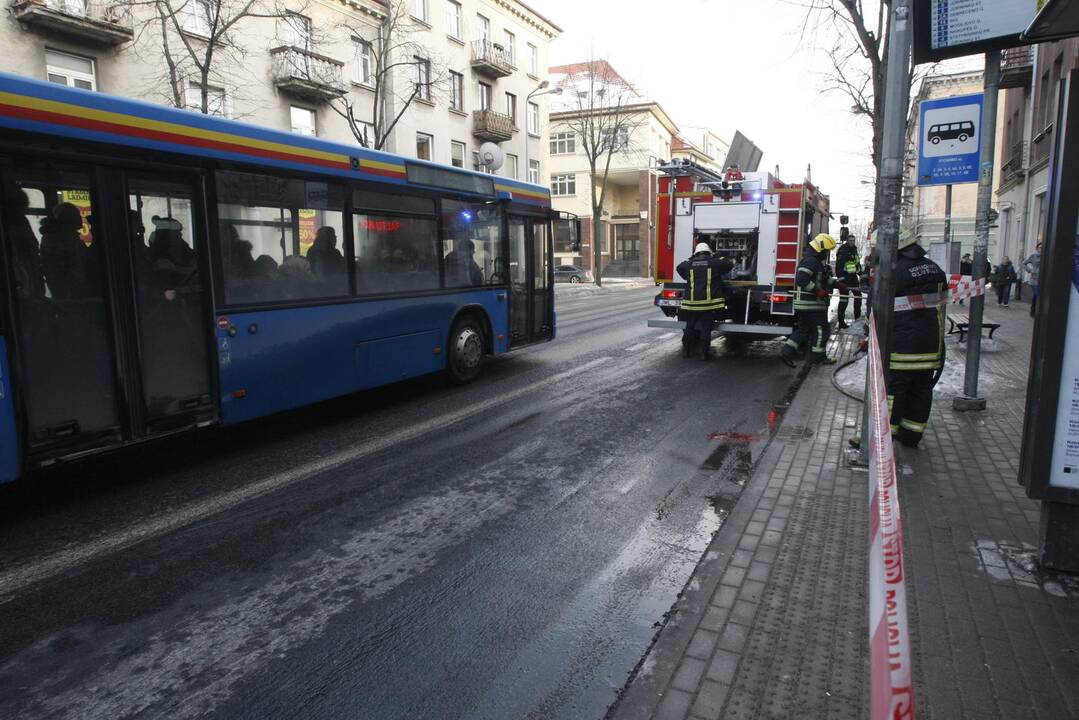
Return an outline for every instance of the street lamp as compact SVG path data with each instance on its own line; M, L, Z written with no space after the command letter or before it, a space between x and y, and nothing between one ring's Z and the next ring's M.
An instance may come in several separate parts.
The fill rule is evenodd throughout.
M528 125L527 113L531 98L546 94L561 95L564 89L560 86L551 88L548 80L543 80L534 90L527 95L525 108L526 114L526 131L524 147L526 178L527 181L530 171Z

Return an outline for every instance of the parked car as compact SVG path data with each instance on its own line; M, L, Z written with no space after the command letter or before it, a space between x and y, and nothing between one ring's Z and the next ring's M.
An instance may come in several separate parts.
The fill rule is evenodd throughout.
M592 272L573 265L561 265L555 267L554 274L555 282L568 282L572 283L591 282L593 279Z

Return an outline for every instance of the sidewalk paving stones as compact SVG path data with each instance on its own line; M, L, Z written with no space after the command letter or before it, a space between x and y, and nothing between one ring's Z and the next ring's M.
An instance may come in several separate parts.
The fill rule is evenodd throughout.
M859 432L860 404L833 390L829 368L812 369L743 492L642 663L607 716L615 720L642 718L864 718L868 711L867 567L869 474L846 463L847 438ZM920 718L1079 718L1079 578L1042 571L1034 561L1039 519L1039 504L1027 498L1017 479L1032 321L1021 306L1009 311L987 304L986 314L1003 325L993 341L983 342L981 391L989 399L987 411L963 414L951 410L951 396L961 387L965 349L950 338L948 367L940 383L927 436L918 450L896 449L904 529L916 696ZM839 335L834 350L846 358L858 335Z

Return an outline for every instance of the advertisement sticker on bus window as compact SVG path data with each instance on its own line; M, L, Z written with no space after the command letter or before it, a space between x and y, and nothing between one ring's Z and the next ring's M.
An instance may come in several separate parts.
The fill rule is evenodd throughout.
M217 325L218 329L224 330L228 329L229 321L227 316L221 316L218 318Z

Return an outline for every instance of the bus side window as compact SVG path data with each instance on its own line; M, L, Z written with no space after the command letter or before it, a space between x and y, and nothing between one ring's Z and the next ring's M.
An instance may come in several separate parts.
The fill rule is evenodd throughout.
M348 296L348 281L343 246L344 191L340 186L327 183L235 172L217 172L217 187L219 230L219 253L223 269L226 304L240 304L343 297Z
M469 203L445 200L441 205L444 236L444 246L445 284L446 288L483 286L506 283L507 279L501 254L501 211L498 207L481 203Z
M430 198L357 189L353 193L356 290L361 296L391 293L436 290L440 287L438 256L438 241L434 201Z

